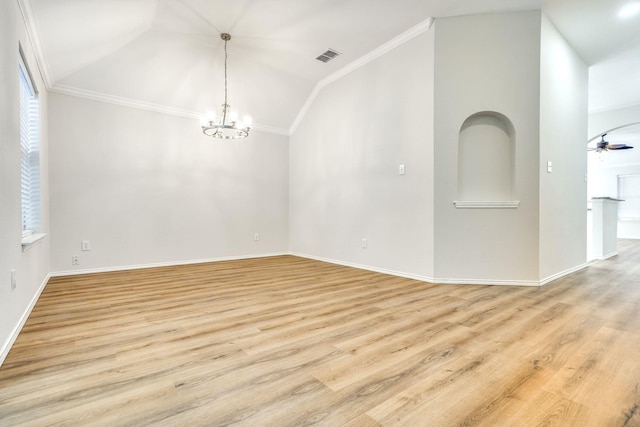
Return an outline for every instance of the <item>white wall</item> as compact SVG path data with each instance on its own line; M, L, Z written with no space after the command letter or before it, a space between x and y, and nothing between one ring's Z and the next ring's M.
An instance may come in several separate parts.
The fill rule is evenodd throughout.
M618 175L633 175L640 174L640 163L631 164L615 163L611 157L622 157L629 151L625 151L613 152L607 154L601 164L594 166L590 165L589 180L589 197L607 197L618 198ZM623 238L640 239L640 222L633 220L618 221L617 234L618 238ZM593 163L600 163L595 152L589 156L593 158ZM621 204L626 202L620 202Z
M290 246L293 253L376 269L423 277L433 277L433 53L434 33L430 30L323 88L291 138L290 149ZM397 172L400 164L405 164L406 174L402 176ZM368 242L366 250L360 246L363 238Z
M254 131L247 140L233 141L212 140L200 132L199 121L53 93L49 97L51 193L52 272L66 272L226 258L288 252L288 137ZM91 251L80 251L82 240L90 240ZM73 266L70 261L73 255L79 256L80 265ZM254 241L254 233L259 233L260 241Z
M542 16L540 108L540 279L546 278L582 265L586 262L587 246L586 184L587 160L586 143L587 139L588 67L545 16ZM547 160L552 162L552 173L547 173Z
M588 135L589 139L598 138L601 134L611 130L626 126L631 124L640 123L640 105L590 114L588 120Z
M438 281L448 280L478 282L538 283L538 193L540 82L540 12L520 12L439 19L435 21L436 40L435 50L435 274ZM473 114L484 111L496 112L507 116L515 128L515 144L514 199L521 201L518 209L456 209L453 203L458 198L458 135L464 121ZM492 155L491 150L486 150L487 161Z
M587 199L594 197L618 197L617 180L618 175L640 174L640 145L638 141L640 117L640 105L626 108L589 114L589 137L595 137L607 132L606 140L613 144L622 143L636 147L632 150L610 151L600 153L588 152L588 172L589 179L587 189ZM618 221L618 238L640 238L640 222L632 220Z
M41 289L49 271L49 236L35 244L24 253L21 248L21 204L19 114L19 85L18 74L19 52L18 47L20 42L40 93L41 136L40 141L42 221L42 232L48 232L49 224L47 150L47 95L45 86L40 77L30 42L28 38L20 10L16 1L1 1L0 6L0 90L0 189L0 365L6 356L10 347ZM17 288L11 292L10 279L10 272L13 268L16 272Z

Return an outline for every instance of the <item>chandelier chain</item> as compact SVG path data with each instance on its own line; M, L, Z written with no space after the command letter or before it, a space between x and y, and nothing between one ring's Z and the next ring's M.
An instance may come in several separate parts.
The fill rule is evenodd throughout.
M225 75L225 104L227 104L227 86L228 82L227 77L227 57L228 59L227 50L227 41L225 40L224 48L225 54L225 61L224 65Z
M227 85L228 87L227 70L227 41L225 38L224 43L224 50L225 54L224 67L224 84L225 92L224 96L223 119L222 124L226 123L226 116L228 105L228 92Z

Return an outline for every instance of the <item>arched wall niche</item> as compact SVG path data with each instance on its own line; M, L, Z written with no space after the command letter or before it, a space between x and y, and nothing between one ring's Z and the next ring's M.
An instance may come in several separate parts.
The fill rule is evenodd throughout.
M490 111L482 111L469 116L463 123L459 131L458 148L458 201L455 206L462 207L517 207L517 203L513 202L515 197L515 141L516 135L514 127L510 119L501 113Z

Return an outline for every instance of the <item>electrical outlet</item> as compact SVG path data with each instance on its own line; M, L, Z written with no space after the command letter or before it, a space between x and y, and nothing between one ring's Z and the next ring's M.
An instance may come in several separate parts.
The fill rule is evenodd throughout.
M255 233L254 236L254 241L256 241L256 242L260 240L260 236L259 233Z
M365 239L364 237L361 241L361 247L364 249L366 249L368 244L366 237Z
M15 290L17 285L16 276L16 272L13 268L11 271L11 291L13 291Z
M405 166L406 165L403 164L399 165L398 172L399 170L399 175L405 175Z
M85 240L81 242L81 250L84 251L89 251L91 250L90 246L90 242L89 240Z
M79 257L77 256L72 256L72 265L79 265Z

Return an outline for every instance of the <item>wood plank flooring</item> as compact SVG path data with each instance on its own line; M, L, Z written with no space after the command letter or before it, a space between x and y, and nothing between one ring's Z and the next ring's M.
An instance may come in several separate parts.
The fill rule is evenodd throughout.
M640 426L640 241L620 241L620 255L540 288L504 287L431 284L289 256L57 278L51 279L0 371L0 426L147 426L308 426Z

